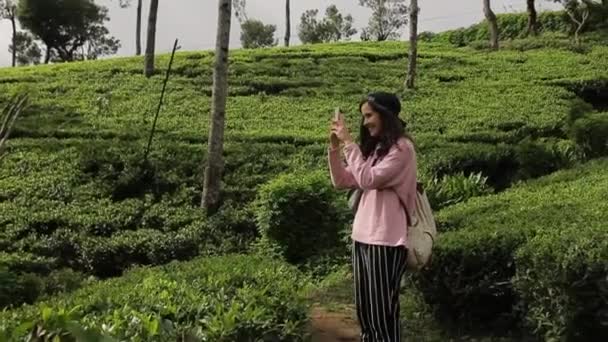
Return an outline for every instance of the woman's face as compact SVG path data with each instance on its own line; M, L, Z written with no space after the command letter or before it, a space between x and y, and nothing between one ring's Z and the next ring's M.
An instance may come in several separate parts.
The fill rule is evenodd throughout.
M361 110L362 115L363 119L363 125L369 132L370 136L375 137L379 136L382 131L382 123L380 113L376 112L367 102L362 105Z

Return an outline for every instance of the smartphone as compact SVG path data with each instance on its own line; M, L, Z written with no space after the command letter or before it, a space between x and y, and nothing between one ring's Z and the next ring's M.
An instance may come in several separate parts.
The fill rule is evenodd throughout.
M340 108L338 107L335 108L334 116L334 120L339 120L341 112Z

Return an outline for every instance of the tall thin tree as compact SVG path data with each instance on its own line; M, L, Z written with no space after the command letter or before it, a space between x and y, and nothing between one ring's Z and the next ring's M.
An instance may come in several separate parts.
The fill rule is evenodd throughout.
M291 33L290 14L290 0L286 0L286 28L284 40L286 48L287 47L289 46Z
M137 0L136 15L136 35L135 39L136 51L136 56L141 55L141 32L142 10L142 0ZM132 0L119 0L119 4L121 8L128 8L131 6Z
M410 20L409 25L410 37L409 41L410 43L408 61L408 74L405 86L410 89L414 88L415 82L416 73L417 55L417 47L418 15L420 10L418 6L418 0L410 0Z
M535 0L527 0L528 23L528 27L527 30L528 35L537 35L538 33L537 20L537 12L535 8Z
M0 0L0 19L4 18L10 20L12 25L12 66L15 67L16 65L16 53L17 37L16 18L16 14L17 6L14 0Z
M228 85L227 79L228 71L229 44L232 10L232 0L218 0L219 4L218 13L218 18L213 79L212 101L210 127L208 142L207 165L205 170L203 192L201 205L206 211L208 215L212 214L218 209L220 201L220 188L224 162L223 157L223 147L226 105Z
M150 5L150 9L148 18L147 41L146 49L145 54L145 60L144 73L146 77L150 77L154 72L155 45L156 35L157 14L158 10L158 6L159 0L151 0Z
M492 10L490 4L490 0L483 0L483 8L484 14L488 22L490 34L490 45L491 49L496 50L499 48L499 34L497 20L496 16Z
M137 11L136 16L136 56L142 55L141 54L141 32L142 10L142 0L138 0L138 3L136 11Z

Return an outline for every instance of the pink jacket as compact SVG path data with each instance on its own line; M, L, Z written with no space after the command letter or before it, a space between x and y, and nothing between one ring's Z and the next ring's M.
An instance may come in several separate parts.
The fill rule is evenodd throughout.
M402 204L403 202L411 213L415 205L417 171L415 150L412 142L403 137L390 149L388 154L371 166L376 156L374 155L364 160L359 146L354 143L348 144L342 149L348 166L344 165L340 159L339 150L330 148L328 152L329 165L333 186L339 189L359 188L364 190L361 199L353 224L352 239L361 242L369 244L393 246L403 245L407 247L407 218Z

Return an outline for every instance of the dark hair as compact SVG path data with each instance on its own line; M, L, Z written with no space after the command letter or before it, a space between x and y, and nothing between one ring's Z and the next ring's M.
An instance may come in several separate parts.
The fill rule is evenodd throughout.
M367 128L363 126L364 118L361 119L360 132L360 147L365 160L378 148L377 154L380 158L385 156L393 145L396 144L401 137L405 137L411 140L411 138L406 132L406 123L398 117L401 110L401 102L395 94L383 92L377 92L370 94L359 103L359 112L366 102L375 112L379 113L382 125L382 130L379 137L372 137Z

